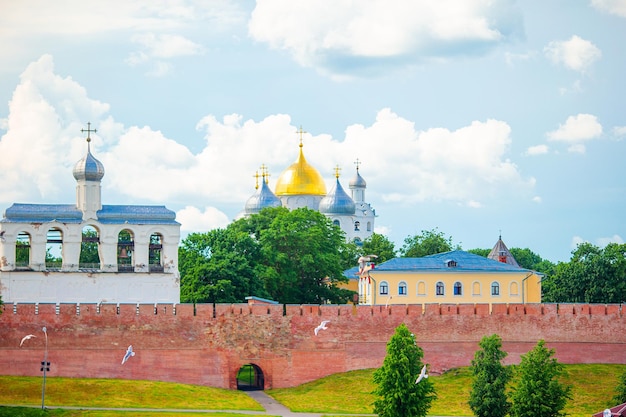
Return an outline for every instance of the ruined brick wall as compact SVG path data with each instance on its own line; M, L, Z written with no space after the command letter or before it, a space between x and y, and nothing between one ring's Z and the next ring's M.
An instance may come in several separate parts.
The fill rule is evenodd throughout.
M46 325L48 337L48 359L51 363L50 376L160 380L236 389L236 373L242 365L253 363L262 369L266 388L291 387L335 373L380 366L386 353L386 344L398 325L405 322L425 352L424 360L434 373L455 367L469 365L481 338L495 333L502 337L504 350L508 352L507 363L515 363L542 338L555 350L557 359L564 363L626 363L626 322L621 305L535 304L515 304L477 305L435 304L398 306L307 305L219 304L180 305L88 304L19 304L6 306L0 318L0 373L6 375L40 375L40 362L43 358L45 343L42 327ZM121 366L121 359L131 343L137 355ZM327 328L315 336L313 330L323 320L331 320ZM20 339L27 334L37 335L19 347Z

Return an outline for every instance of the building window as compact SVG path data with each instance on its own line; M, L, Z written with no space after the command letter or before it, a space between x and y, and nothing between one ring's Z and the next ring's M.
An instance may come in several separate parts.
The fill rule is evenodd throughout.
M371 222L367 222L367 229L368 233L370 231L372 231L372 226Z
M333 222L333 224L339 227L340 227L340 223L339 220L335 219Z
M379 291L380 295L388 295L388 284L386 281L382 281L379 286Z
M491 285L491 295L494 296L499 296L500 294L500 286L498 282L493 282Z
M480 283L476 281L477 282L474 282L472 286L473 290L472 291L472 295L476 296L480 296L481 294L481 288Z
M445 294L444 286L443 282L437 282L436 287L436 295L439 296L444 296Z
M446 264L447 264L447 267L452 268L457 267L457 262L453 260L448 260Z
M360 223L359 221L355 221L354 224L354 229L355 231L359 231L360 229Z
M462 295L462 285L460 282L456 282L454 285L454 295L458 295L458 296Z
M399 283L398 288L398 294L401 295L407 295L407 286L406 282L403 281Z
M517 282L512 282L510 285L510 295L513 296L517 296L519 295L518 284Z

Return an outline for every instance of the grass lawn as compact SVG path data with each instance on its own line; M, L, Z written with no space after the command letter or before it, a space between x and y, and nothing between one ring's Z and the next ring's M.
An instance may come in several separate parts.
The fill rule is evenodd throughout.
M183 409L242 410L263 411L258 403L240 391L162 382L99 379L52 378L46 379L46 406ZM375 387L372 381L373 369L337 374L292 388L267 390L266 392L293 411L326 413L328 417L339 414L371 414L374 397L371 393ZM593 364L589 365L564 365L569 375L564 382L572 385L572 397L565 412L572 417L588 417L592 414L613 405L612 400L619 376L626 371L626 365L612 365ZM446 416L472 416L468 403L472 380L469 368L457 368L442 375L430 377L438 396L428 414ZM32 405L36 407L41 405L41 377L24 377L0 376L0 404ZM152 416L167 417L181 414L172 413L136 411L62 410L48 409L45 413L39 408L16 408L0 407L0 417L9 416L37 417L41 416L62 417L148 417ZM245 414L216 413L211 415L222 417L241 417ZM193 417L196 413L185 413L185 416Z

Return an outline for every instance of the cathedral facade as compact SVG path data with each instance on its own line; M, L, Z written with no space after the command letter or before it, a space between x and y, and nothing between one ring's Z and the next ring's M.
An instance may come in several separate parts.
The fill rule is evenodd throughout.
M312 165L308 163L304 155L302 141L300 141L298 157L295 162L288 167L282 172L277 180L274 192L268 186L268 176L263 165L261 175L262 179L255 194L248 199L243 210L237 218L253 215L268 207L285 207L291 210L304 207L318 211L326 216L345 233L346 239L359 245L374 233L376 212L365 200L365 191L368 185L359 172L359 164L357 160L356 173L349 183L350 196L344 189L339 180L339 168L335 168L335 183L328 192L323 178L317 169Z
M38 303L152 303L156 302L179 303L180 279L178 269L178 246L180 238L180 227L174 212L162 206L103 205L101 201L101 181L104 175L104 166L91 154L89 133L96 131L87 128L87 154L74 165L73 174L76 181L76 202L72 204L30 204L16 203L6 209L0 223L0 294L5 303L31 302Z

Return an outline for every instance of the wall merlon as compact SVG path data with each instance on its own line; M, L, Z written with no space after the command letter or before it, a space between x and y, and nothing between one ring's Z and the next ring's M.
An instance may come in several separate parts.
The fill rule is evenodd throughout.
M411 305L407 305L407 315L412 316L422 316L424 313L423 304L409 304Z
M544 314L543 305L538 303L535 303L531 304L525 304L525 314L528 315L542 315Z
M442 304L441 303L440 308L441 315L458 315L459 313L457 304Z
M495 303L497 304L492 304L492 315L508 315L509 313L508 305L503 303Z
M441 315L441 308L439 304L434 303L430 303L425 305L424 312L425 315Z
M459 304L458 307L458 314L461 315L468 316L472 316L476 314L476 309L474 304Z
M475 314L479 316L489 316L490 314L490 305L488 304L476 304L475 307Z

